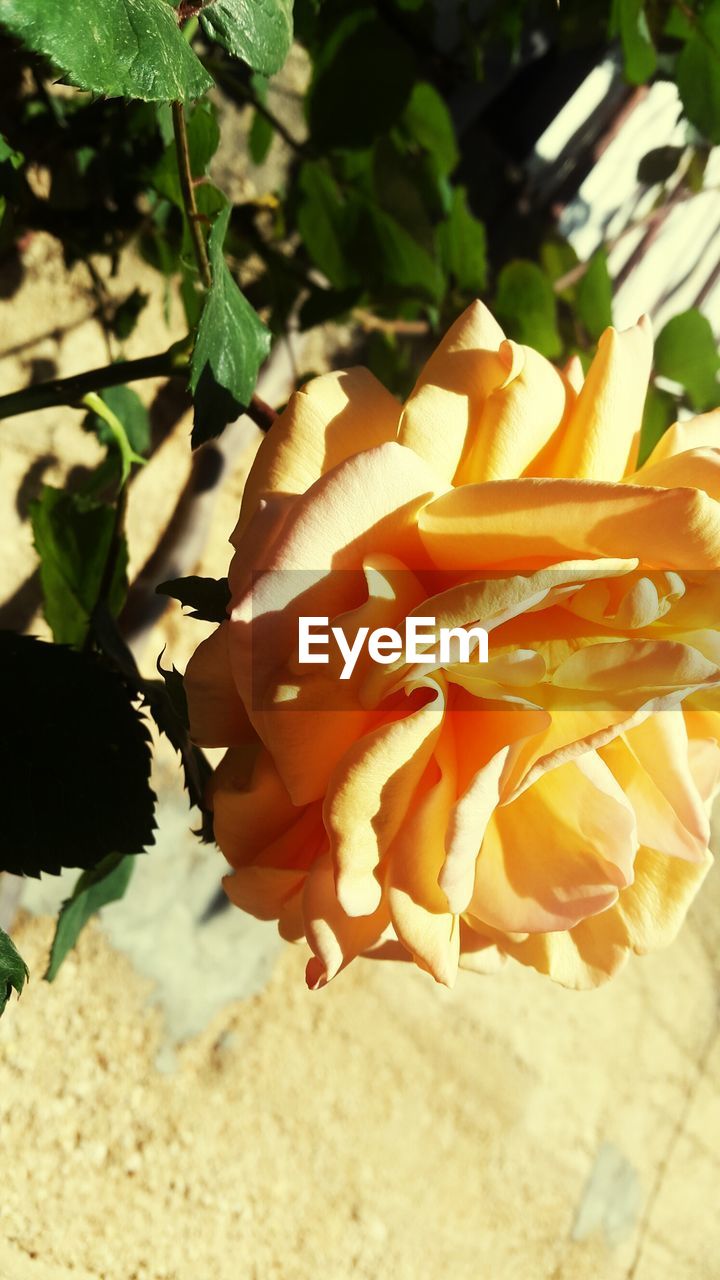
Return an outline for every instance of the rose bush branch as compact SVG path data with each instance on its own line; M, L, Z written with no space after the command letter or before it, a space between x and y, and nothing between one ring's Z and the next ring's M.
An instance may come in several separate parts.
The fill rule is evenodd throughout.
M0 419L61 405L78 406L88 394L112 387L156 377L187 376L189 367L188 340L184 339L164 352L155 355L132 360L118 362L62 379L52 379L0 396ZM277 416L275 410L256 394L244 411L262 431L267 431Z
M177 153L180 185L195 256L201 281L205 289L210 289L212 282L212 277L206 244L201 223L202 219L198 210L195 194L184 106L181 102L173 102L172 107L173 128Z

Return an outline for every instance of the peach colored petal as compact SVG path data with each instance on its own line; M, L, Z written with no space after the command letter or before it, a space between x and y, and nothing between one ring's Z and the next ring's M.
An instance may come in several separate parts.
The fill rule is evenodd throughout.
M253 611L259 611L247 633L253 647L246 660L252 669L253 687L251 710L256 728L272 754L294 804L305 804L324 795L332 772L344 753L379 721L358 695L372 662L365 652L348 681L339 679L344 662L336 645L332 648L328 666L301 668L297 661L297 619L301 613L331 617L329 625L340 626L351 643L360 627L397 626L422 595L422 588L413 574L394 558L377 555L366 557L356 577L349 573L339 574L327 583L324 577L308 591L301 589L313 576L292 572L257 582ZM335 614L334 608L347 604L355 584L365 598L353 609ZM279 594L277 608L269 607ZM298 595L290 600L288 595L297 589ZM314 744L309 754L308 741Z
M584 384L585 376L582 362L576 353L567 362L563 370L564 375L572 389L573 389L578 396L582 390Z
M550 680L556 689L596 691L613 695L613 704L634 708L639 705L647 692L658 693L696 687L720 677L717 666L689 645L667 640L619 640L614 643L589 644L572 654L556 668Z
M271 494L302 494L324 473L354 454L396 438L400 410L398 402L369 371L362 367L345 371L329 373L314 379L292 397L285 411L280 415L262 441L246 484L243 499L239 531L244 530L261 499Z
M295 496L284 494L274 494L260 500L250 518L240 529L240 520L229 540L236 550L229 568L228 581L232 599L237 599L251 588L254 575L267 567L275 543L296 501Z
M684 452L705 447L720 447L720 409L716 409L685 421L676 423L665 432L657 444L644 465L648 467Z
M716 500L720 500L720 447L700 447L671 456L652 463L647 463L631 477L631 483L666 488L695 488L703 491ZM718 429L718 445L720 445L720 423Z
M592 480L617 480L632 471L636 464L643 409L652 362L652 336L649 322L644 318L638 325L621 333L610 327L602 336L578 399L563 434L550 474Z
M619 890L631 882L637 843L635 818L631 808L606 765L592 752L546 774L512 803L497 807L489 824L477 864L474 891L468 911L475 919L507 932L537 932L571 928L581 919L604 910L616 900Z
M450 482L472 435L478 427L484 403L491 393L505 378L509 367L507 355L498 354L505 335L484 305L479 301L472 304L453 325L426 364L403 410L398 435L399 442L414 450L446 484Z
M468 569L475 564L531 567L540 560L557 560L575 556L637 557L647 567L708 569L720 567L720 505L701 492L687 489L663 489L566 479L520 479L457 488L431 501L418 512L418 527L427 552L438 569Z
M634 883L622 892L615 906L583 921L571 930L531 935L524 941L503 940L501 946L509 955L569 988L583 990L600 985L619 970L632 952L643 954L669 945L674 939L685 918L689 906L712 863L712 857L708 852L702 863L691 863L675 858L668 858L641 848L636 858Z
M228 897L236 906L262 920L277 920L282 913L287 902L296 895L305 881L307 874L305 870L251 866L238 869L223 878L223 886Z
M411 954L416 962L442 984L452 986L456 977L459 957L459 920L449 911L446 896L438 885L438 875L444 858L444 837L450 809L456 792L456 773L452 733L445 732L438 744L433 761L411 804L390 850L386 874L387 896L393 926L398 938Z
M335 889L332 863L328 853L316 860L306 880L303 895L303 909L305 932L314 954L307 967L306 978L309 987L314 990L326 984L351 960L377 942L388 924L387 904L381 902L373 913L359 918L350 918L339 904Z
M710 833L703 797L698 790L690 766L688 753L689 743L685 719L681 710L663 712L629 731L625 736L628 746L695 843L696 856L700 856L708 844ZM641 838L641 844L650 843Z
M516 477L528 468L545 447L564 419L568 402L567 383L550 362L530 348L507 341L500 347L500 356L506 360L507 373L503 381L487 398L476 430L455 478L455 484L474 483Z
M234 748L226 753L212 778L209 797L213 811L215 838L228 861L236 867L259 861L265 851L292 832L287 849L288 857L300 859L307 847L312 851L322 830L319 804L310 810L293 805L283 784L273 761L267 752ZM284 864L276 849L274 855L276 867Z
M699 819L688 821L673 805L660 789L657 781L643 766L631 750L624 736L619 736L600 753L632 805L638 823L638 838L643 845L665 855L696 861L704 857L709 831L707 817L703 810ZM667 712L645 723L654 726L665 716L674 716L682 714ZM684 771L689 774L688 754L686 745ZM699 795L691 777L690 786L699 801ZM701 839L701 829L705 827L705 837Z
M375 874L382 858L404 822L411 800L429 759L442 725L445 706L445 686L429 679L426 683L432 697L423 705L397 718L367 734L344 754L328 784L323 813L335 869L338 900L349 915L366 915L375 910L381 897L381 888Z
M222 623L207 639L200 643L189 661L184 678L191 737L198 745L206 747L234 746L255 741L256 736L232 677L228 647L229 623Z

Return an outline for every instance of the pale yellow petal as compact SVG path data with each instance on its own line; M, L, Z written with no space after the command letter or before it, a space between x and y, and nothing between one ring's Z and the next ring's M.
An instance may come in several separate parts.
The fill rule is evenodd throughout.
M610 328L603 334L572 413L566 426L550 474L594 480L618 480L633 470L636 464L643 409L652 362L652 336L649 323L644 320L623 333Z
M390 850L385 877L391 918L397 937L412 955L416 962L442 984L452 986L456 977L459 957L459 919L449 910L447 898L438 885L438 875L444 859L444 842L450 809L456 793L456 772L453 735L444 731L422 783L416 793Z
M568 388L563 378L550 362L533 350L508 341L502 344L499 354L507 360L507 373L503 381L487 398L469 447L455 477L455 484L475 483L517 477L529 468L562 423L568 404Z
M382 858L405 821L410 803L428 762L442 725L445 705L444 686L428 681L429 700L413 708L413 703L425 697L425 689L411 694L406 713L401 709L399 717L366 735L345 752L329 782L323 810L335 868L338 899L346 911L353 916L368 914L375 910L380 900L381 888L375 874Z
M543 561L555 561L577 556L635 557L648 567L705 569L720 568L720 505L703 493L689 489L664 489L566 479L522 478L454 489L430 502L419 511L418 526L425 547L437 568L469 571L472 565L532 567Z
M544 774L516 800L496 808L489 823L477 863L474 892L467 913L480 922L509 933L568 929L587 916L604 910L617 899L618 892L632 880L637 837L634 813L607 766L593 753L587 753L575 761Z
M444 483L450 483L464 453L479 427L482 410L488 396L507 377L508 358L498 353L505 336L484 304L478 301L471 305L452 326L425 365L416 384L403 409L399 430L398 440L423 458Z
M712 856L708 853L701 863L692 863L676 858L670 858L641 848L636 858L634 883L622 892L615 906L582 922L571 930L531 935L524 941L503 940L500 944L509 955L569 988L583 990L600 985L619 970L632 952L643 954L669 945L675 938L685 918L688 908L712 863Z
M720 447L720 408L675 424L664 433L646 461L645 466L650 466L682 453L700 448L709 447L716 448Z
M396 438L400 407L395 399L369 371L361 367L346 371L329 373L314 379L292 397L286 409L275 421L261 443L245 487L239 530L244 530L262 498L272 494L302 494L323 474L353 454Z
M381 902L373 913L359 918L350 918L339 904L336 892L330 855L326 854L316 860L305 882L302 899L305 933L315 955L307 965L306 980L309 987L313 990L323 986L339 973L350 961L376 943L387 926L389 917L386 903Z

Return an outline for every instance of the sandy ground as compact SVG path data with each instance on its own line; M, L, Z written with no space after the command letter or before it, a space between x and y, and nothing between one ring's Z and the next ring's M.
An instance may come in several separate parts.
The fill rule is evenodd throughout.
M664 954L633 963L611 986L589 996L567 993L515 966L490 979L464 975L449 993L412 968L360 961L322 993L309 994L303 983L304 953L247 933L237 912L220 919L213 934L196 935L193 911L223 870L210 851L197 871L184 860L187 815L167 800L154 866L157 926L139 929L141 890L89 928L52 987L40 981L53 929L50 916L22 914L14 933L34 977L19 1003L14 1001L0 1023L0 1280L442 1280L716 1280L720 1273L717 1152L720 1147L718 976L720 875L714 874L677 944ZM40 354L66 374L106 358L81 274L63 281L52 245L37 238L30 247L24 293L0 309L0 348L29 344L2 362L3 389L14 389ZM3 599L18 591L36 563L22 511L42 476L59 484L70 466L94 461L93 445L70 412L56 411L3 424ZM187 423L182 423L134 487L129 520L133 565L140 566L151 550L160 502L170 511L187 475ZM237 458L218 503L198 570L220 576L248 457ZM148 668L166 639L179 666L201 634L192 623L178 624L177 612L146 641ZM48 292L67 294L62 323L80 322L65 336L43 337ZM150 309L135 340L140 351L172 339ZM219 988L221 1000L204 999L200 1022L182 1019L195 998ZM238 1000L251 972L256 989L270 970L270 981L255 995ZM38 890L24 905L45 910Z
M160 1010L148 1007L151 986L111 949L99 926L91 927L52 988L35 979L0 1024L0 1121L3 1157L0 1270L3 1280L251 1280L496 1278L503 1280L708 1280L719 1275L720 1235L717 1218L720 1046L717 1017L717 971L710 959L710 921L718 919L718 877L673 949L630 966L613 985L589 996L567 993L514 966L489 979L465 974L451 993L409 967L360 961L320 995L304 990L302 950L285 948L268 986L256 997L229 1005L180 1050L169 1074L155 1066L163 1032ZM36 976L40 973L51 935L49 918L23 919L17 940ZM198 969L196 983L213 983L213 972ZM577 1240L579 1210L589 1234Z

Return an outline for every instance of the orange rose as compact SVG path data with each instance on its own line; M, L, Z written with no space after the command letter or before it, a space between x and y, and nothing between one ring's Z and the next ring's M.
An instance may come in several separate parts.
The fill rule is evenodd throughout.
M638 435L652 356L648 327L605 332L584 384L576 362L561 373L534 351L507 340L487 310L478 302L457 321L429 361L403 407L363 368L319 377L296 394L263 441L248 480L233 546L230 619L196 650L186 676L193 735L200 744L229 748L210 785L216 840L233 868L224 883L231 900L260 918L277 919L283 937L310 943L307 984L321 987L358 954L409 959L450 985L459 965L477 970L509 955L570 987L591 987L616 971L630 952L646 952L672 940L710 863L708 809L720 779L720 641L712 626L720 600L714 569L720 567L720 412L668 430L646 464L637 470ZM488 663L395 660L381 667L364 652L346 681L334 656L325 667L298 661L298 620L325 616L352 641L362 626L401 628L408 617L430 616L448 628L482 624L489 632Z

